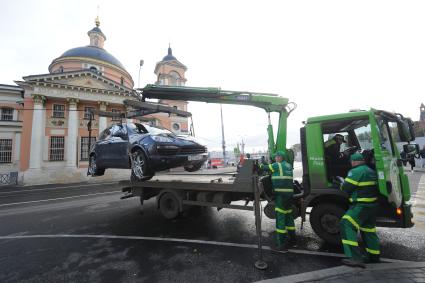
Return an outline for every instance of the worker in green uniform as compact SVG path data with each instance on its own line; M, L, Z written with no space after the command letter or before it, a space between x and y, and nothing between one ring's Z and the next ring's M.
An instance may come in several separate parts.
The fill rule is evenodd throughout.
M342 242L345 254L348 258L341 261L348 266L352 266L365 267L364 262L379 262L380 251L379 248L379 240L376 233L376 217L378 209L377 199L378 195L377 179L377 175L375 171L366 165L363 155L359 153L354 153L350 158L352 167L340 188L348 194L351 205L341 220L340 227ZM367 258L364 261L361 255L357 238L358 231L359 231L366 247Z
M295 229L294 219L292 213L293 180L293 168L287 160L287 157L285 153L281 151L277 151L275 155L275 163L269 164L261 164L260 167L264 171L272 173L271 177L273 190L275 197L276 227L276 249L280 251L287 251L288 245L296 246Z

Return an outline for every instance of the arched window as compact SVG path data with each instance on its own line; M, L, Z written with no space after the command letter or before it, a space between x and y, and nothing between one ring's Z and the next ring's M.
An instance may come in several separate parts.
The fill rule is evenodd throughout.
M96 67L92 66L91 65L90 70L97 73L97 71L98 71Z
M122 76L120 79L121 85L124 85L124 78Z
M60 66L58 71L61 73L65 72L64 71L64 70L63 66Z
M169 85L174 86L178 86L181 78L179 74L180 73L174 72L176 71L171 71L169 74L170 78L169 79Z

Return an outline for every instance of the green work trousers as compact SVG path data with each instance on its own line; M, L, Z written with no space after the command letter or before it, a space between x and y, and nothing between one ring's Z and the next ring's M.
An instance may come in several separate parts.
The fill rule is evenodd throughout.
M340 227L342 242L345 254L348 258L352 258L356 260L362 260L362 257L357 239L358 230L360 233L365 245L368 258L367 259L371 261L378 261L380 253L379 246L379 240L376 231L376 217L378 209L378 204L367 204L357 203L352 205L340 221Z
M295 227L293 215L292 210L292 193L280 193L276 192L275 206L276 218L276 243L278 247L282 247L286 244L288 236L293 239L295 239Z

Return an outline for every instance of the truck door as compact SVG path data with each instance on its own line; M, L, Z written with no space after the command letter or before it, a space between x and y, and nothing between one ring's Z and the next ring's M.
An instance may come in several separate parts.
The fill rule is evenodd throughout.
M395 144L394 138L397 138L397 124L386 119L380 116L376 116L377 127L372 127L372 133L374 136L374 146L376 166L378 176L379 188L380 192L387 197L389 202L396 207L400 207L403 201L401 183L399 173L399 167L397 163L398 155L398 151Z

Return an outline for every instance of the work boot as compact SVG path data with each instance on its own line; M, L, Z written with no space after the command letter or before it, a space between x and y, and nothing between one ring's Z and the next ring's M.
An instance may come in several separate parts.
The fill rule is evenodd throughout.
M288 243L288 246L293 248L297 248L298 246L296 238L291 238Z
M342 259L342 263L348 266L353 267L359 267L364 268L366 267L364 263L362 261L351 258L347 258L349 259Z

